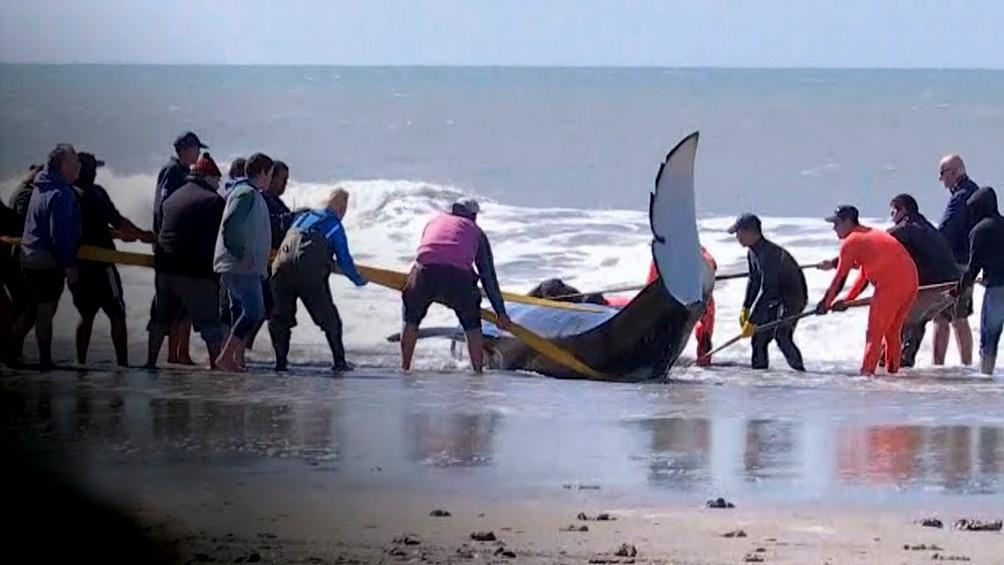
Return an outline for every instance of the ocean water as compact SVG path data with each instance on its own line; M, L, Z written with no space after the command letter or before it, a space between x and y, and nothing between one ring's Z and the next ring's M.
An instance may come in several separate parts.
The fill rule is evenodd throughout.
M109 162L98 177L123 212L140 225L149 225L155 174L168 156L172 138L185 128L197 130L220 162L261 149L289 163L292 177L285 200L292 207L321 203L336 184L352 193L346 227L358 263L407 270L425 220L461 194L484 200L480 222L491 236L503 288L522 292L552 276L589 291L643 281L649 262L648 195L663 155L688 132L702 131L695 174L702 243L717 257L721 274L745 270L744 250L724 231L736 213L749 210L763 214L767 236L787 247L802 264L835 256L839 242L821 217L840 201L856 203L881 226L889 197L901 191L912 191L935 222L947 197L937 180L937 159L949 150L963 153L977 182L1001 185L1004 169L998 153L1004 142L1004 71L894 71L444 68L64 66L1 66L0 71L0 171L5 199L18 173L58 141L70 141ZM395 293L372 286L358 290L336 276L331 285L343 317L350 356L366 365L395 366L397 349L384 338L399 329L400 301ZM863 348L864 311L806 319L797 333L810 370L824 374L854 374ZM146 269L123 267L134 361L141 361L153 274ZM735 334L744 280L718 284L718 343ZM293 336L295 360L320 364L328 359L322 337L302 311ZM427 370L463 367L443 341L430 340L419 346L419 365ZM107 326L99 317L91 360L108 363ZM61 306L57 335L69 339L77 316L67 296ZM820 298L830 274L809 270L810 302ZM724 362L745 363L750 350L742 343L719 355ZM453 325L452 314L434 307L427 325ZM264 363L272 358L264 333L253 356ZM923 368L931 359L927 343L918 360ZM143 252L140 244L119 247ZM948 362L958 361L953 346Z

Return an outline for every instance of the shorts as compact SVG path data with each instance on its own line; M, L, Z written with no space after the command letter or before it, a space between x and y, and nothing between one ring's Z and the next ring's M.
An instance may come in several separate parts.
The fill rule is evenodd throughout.
M76 283L69 285L73 298L73 303L82 316L90 318L94 316L99 310L103 310L110 318L124 317L126 313L120 276L115 266L108 264L99 264L80 263L78 269L79 275Z
M254 274L228 273L222 273L220 277L222 285L226 287L231 306L232 317L231 334L236 338L243 340L250 336L254 329L264 318L264 305L261 281L261 276Z
M477 286L477 276L473 271L446 265L426 265L416 264L409 274L408 280L402 294L404 322L418 326L424 318L432 302L439 302L453 309L464 331L481 328L480 308L481 296Z
M1001 336L1004 329L1004 286L987 287L984 295L981 316L980 339L980 352L982 356L996 356L999 346Z
M186 309L191 318L193 326L207 343L216 343L222 340L223 330L219 317L218 302L219 286L216 280L167 273L155 273L155 303L150 328L166 334Z
M66 275L64 268L44 269L34 269L24 268L23 271L30 295L35 303L58 303L62 294Z
M959 320L965 319L973 314L973 287L970 286L957 297L955 301L947 307L938 315L937 319L944 322L952 322Z

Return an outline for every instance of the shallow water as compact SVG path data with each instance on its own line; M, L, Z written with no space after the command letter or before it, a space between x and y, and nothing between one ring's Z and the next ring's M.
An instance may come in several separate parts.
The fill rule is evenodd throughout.
M722 368L681 373L670 384L618 384L560 381L519 374L418 373L408 377L382 369L364 369L346 378L333 378L302 366L289 375L217 376L194 371L15 374L2 379L4 436L17 437L81 473L99 474L110 466L139 465L150 470L195 461L196 468L264 473L280 468L322 474L333 482L372 487L394 485L417 489L506 492L593 490L642 498L715 495L778 503L804 500L871 503L1000 498L1004 492L1004 384L979 377L953 378L935 373L896 381L813 375L798 377L779 370L751 383L745 369Z

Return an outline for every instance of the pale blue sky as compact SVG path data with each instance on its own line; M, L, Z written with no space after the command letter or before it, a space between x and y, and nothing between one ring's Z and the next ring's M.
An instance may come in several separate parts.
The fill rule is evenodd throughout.
M0 62L200 63L225 64L500 65L582 65L786 67L867 67L1004 68L1004 0L961 0L952 2L928 0L734 1L719 0L663 1L597 0L409 0L331 1L309 0L0 0Z

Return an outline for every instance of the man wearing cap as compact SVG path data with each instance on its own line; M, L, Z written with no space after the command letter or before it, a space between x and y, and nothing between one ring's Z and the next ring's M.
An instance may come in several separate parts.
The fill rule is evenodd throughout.
M837 235L842 241L836 273L832 282L816 309L818 314L824 314L831 309L838 311L846 310L847 302L857 298L869 282L874 286L874 294L870 304L866 342L861 369L863 375L874 375L884 346L886 355L886 368L889 374L897 373L901 365L901 334L903 324L916 298L918 290L918 276L916 267L908 252L893 236L884 231L860 226L858 211L854 206L839 206L827 221L831 222ZM837 294L841 291L852 268L860 268L860 274L843 300L836 301Z
M188 131L178 136L173 143L176 155L171 158L158 174L153 211L153 231L159 233L163 201L185 183L191 167L198 159L202 148L208 148L194 132ZM191 328L191 321L183 309L172 328L169 340L169 362L189 365L193 364L189 351L189 343ZM151 310L156 308L155 302ZM156 317L153 311L151 317Z
M80 210L72 185L80 172L80 162L72 144L59 144L49 154L45 171L37 176L28 207L21 242L21 264L31 295L31 305L25 309L15 324L11 343L5 345L8 365L16 365L21 352L20 347L30 330L34 325L39 354L39 367L46 370L53 367L51 352L53 321L65 282L75 283L78 275L76 258L80 235Z
M163 220L155 248L155 288L157 305L150 323L147 368L155 368L162 344L180 310L184 308L190 313L193 324L206 343L212 367L222 347L223 332L218 305L219 295L218 277L213 268L214 246L224 210L224 199L217 193L222 175L218 167L209 154L205 153L195 164L187 178L188 182L172 194L163 204Z
M480 316L480 293L477 285L479 277L499 321L498 326L505 331L510 325L496 276L491 248L487 236L475 223L480 206L474 199L463 199L453 204L451 212L438 214L427 224L423 232L417 258L402 294L404 321L401 344L403 370L410 370L420 324L432 302L439 301L454 310L464 330L473 370L477 373L482 372L483 344Z
M286 371L291 330L296 324L296 302L301 299L311 318L324 332L332 355L332 371L352 370L346 360L342 337L342 324L337 308L333 302L328 280L336 261L339 270L357 286L364 286L368 281L357 271L350 252L342 220L347 210L349 193L342 189L335 189L329 198L328 206L321 210L309 210L298 215L286 234L272 263L271 291L276 304L269 320L269 328L276 356L276 371Z
M944 157L939 164L939 178L951 195L938 229L949 243L960 271L965 270L969 255L969 231L972 226L966 203L980 187L967 175L964 162L959 155L951 154ZM972 361L973 337L968 318L973 312L972 287L964 290L946 310L944 314L935 319L934 354L934 365L944 365L951 332L953 328L962 364L969 366Z
M81 316L76 332L76 348L78 362L85 365L94 321L98 311L102 309L109 318L113 344L118 366L128 367L128 342L125 307L120 276L114 264L90 261L79 261L78 266L79 275L76 283L69 285L74 304ZM78 156L80 163L80 172L74 186L81 212L81 244L114 250L114 238L129 241L141 240L146 243L152 243L156 240L153 233L139 228L132 222L120 214L104 188L95 182L98 167L104 166L104 162L99 160L91 153L81 152Z
M752 337L752 369L768 369L768 345L774 339L790 367L797 371L805 371L801 353L793 339L796 323L784 324L771 331L756 333L755 327L802 313L808 301L806 280L800 267L788 251L763 237L760 219L755 215L746 213L740 216L728 231L736 236L738 242L748 250L748 278L744 302L740 312L740 324L745 335Z

